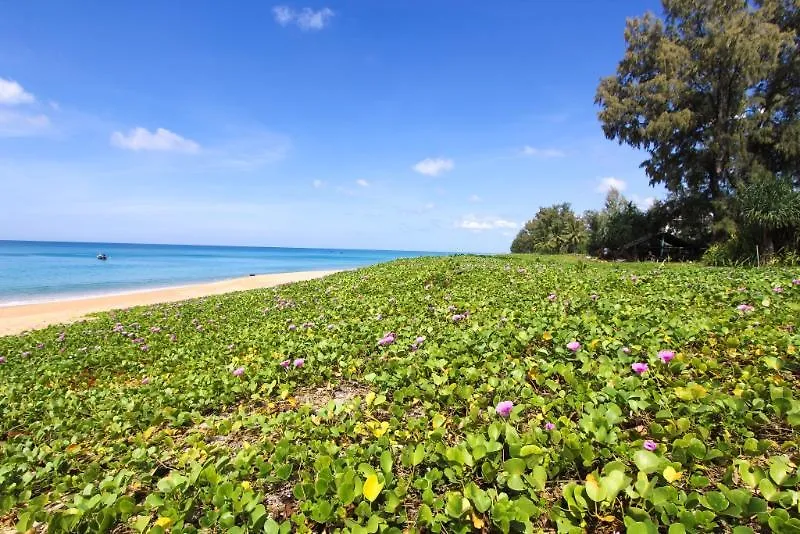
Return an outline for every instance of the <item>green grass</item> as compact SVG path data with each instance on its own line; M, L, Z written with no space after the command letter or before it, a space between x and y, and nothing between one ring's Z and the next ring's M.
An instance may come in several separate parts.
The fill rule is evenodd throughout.
M0 524L24 530L46 524L51 531L248 532L332 531L373 532L430 531L437 532L561 530L652 532L796 532L800 527L798 496L798 430L800 414L797 318L800 314L800 288L789 270L743 270L645 264L621 265L549 258L460 256L399 261L289 286L102 314L91 321L0 339L0 452ZM495 412L501 400L515 403L508 418ZM650 370L639 377L630 365L645 362ZM656 356L663 349L677 353L667 364ZM397 333L392 345L377 346L387 332ZM752 312L736 311L742 302L755 306ZM576 339L582 347L574 353L565 346ZM410 349L418 336L426 336L417 350ZM645 439L656 443L653 452L644 449Z

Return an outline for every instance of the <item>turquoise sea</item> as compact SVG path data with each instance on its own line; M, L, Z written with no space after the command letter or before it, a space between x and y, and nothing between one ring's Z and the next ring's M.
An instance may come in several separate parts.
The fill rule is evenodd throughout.
M0 306L111 294L205 282L258 274L316 270L345 269L370 265L399 258L442 254L427 252L375 250L321 249L171 245L59 242L0 241ZM101 252L109 258L102 262L95 257Z

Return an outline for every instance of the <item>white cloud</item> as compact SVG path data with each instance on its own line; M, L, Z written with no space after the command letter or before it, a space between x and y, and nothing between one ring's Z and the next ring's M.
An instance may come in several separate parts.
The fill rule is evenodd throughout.
M273 7L273 15L276 22L282 26L287 26L294 23L300 29L306 31L311 31L320 30L324 28L335 14L333 10L325 8L315 11L310 8L303 8L299 12L287 6L282 5Z
M472 194L469 198L469 202L475 203L480 202L482 201L481 197L476 194Z
M635 194L629 196L633 202L642 210L647 210L655 204L656 198L652 196L647 196L649 197L642 198Z
M527 156L545 158L557 158L564 157L565 153L561 150L550 148L538 148L525 145L521 151L522 155Z
M187 153L195 153L199 152L200 148L199 144L194 141L185 138L173 132L163 128L158 128L153 133L144 128L138 127L133 129L126 135L118 131L113 133L110 140L111 144L119 148L136 151L142 150L180 152Z
M614 189L620 192L624 191L627 186L626 181L613 177L605 177L601 179L599 184L596 189L599 192L606 193Z
M2 78L0 78L0 104L13 105L28 103L31 103L35 101L34 95L25 91L23 87L16 81Z
M358 179L357 181L356 179L356 184L361 187L369 187L370 185L370 183L366 180L362 179Z
M275 21L280 25L285 26L292 22L294 18L294 13L292 9L286 6L275 6L273 9L273 13Z
M50 129L51 124L48 116L41 114L32 115L10 111L5 111L0 108L0 137L29 137L43 134Z
M492 217L477 217L473 215L467 215L455 224L457 228L468 230L476 232L487 230L502 229L515 229L519 226L518 223L500 218Z
M314 188L318 188L317 189L324 187L325 183L322 180L316 179L312 182Z
M430 176L437 176L441 173L451 171L454 167L454 162L452 159L438 158L426 158L413 166L413 169L418 173Z
M425 211L429 211L435 209L435 203L431 202L425 204L422 209Z

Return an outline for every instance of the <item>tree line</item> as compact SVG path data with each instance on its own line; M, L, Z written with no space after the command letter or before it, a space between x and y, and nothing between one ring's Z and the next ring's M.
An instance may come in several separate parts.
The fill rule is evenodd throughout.
M666 229L706 250L711 263L746 263L752 261L757 248L766 258L797 258L800 246L800 7L800 0L662 0L662 17L650 13L627 21L625 31L626 50L614 74L601 80L596 93L600 121L606 138L644 150L646 157L641 165L652 185L663 184L669 193L666 199L644 212L616 193L601 211L577 216L564 204L541 209L524 227L511 246L515 251L565 252L619 246L620 241Z

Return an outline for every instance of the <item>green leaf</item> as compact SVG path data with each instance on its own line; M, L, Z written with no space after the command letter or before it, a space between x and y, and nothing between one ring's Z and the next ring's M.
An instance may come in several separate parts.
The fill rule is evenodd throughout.
M482 513L486 512L491 508L492 500L486 492L477 486L474 482L470 482L465 488L465 494L472 502L476 510Z
M631 479L625 475L624 471L620 470L612 470L600 479L600 484L606 495L606 500L613 501L622 489L626 488L630 484Z
M508 477L506 484L510 489L517 491L523 491L527 488L521 476L517 474L513 474Z
M591 500L595 502L600 502L606 499L606 493L597 480L594 474L587 475L585 490L587 495Z
M387 475L391 473L392 471L393 462L391 453L385 449L381 455L380 459L380 463L383 473Z
M424 445L419 443L414 450L412 458L412 465L415 466L419 465L423 460L425 456L425 449Z
M533 484L534 488L538 491L543 491L545 488L547 480L547 472L545 468L540 465L536 465L532 470L530 479Z
M701 459L705 458L706 452L706 447L704 443L696 438L691 438L688 447L689 452L696 458Z
M761 494L767 501L772 502L778 501L777 500L780 492L768 478L764 478L758 483L758 488Z
M772 459L769 471L770 476L773 481L779 485L782 485L789 478L788 471L788 458L781 456Z
M537 445L526 445L521 447L519 453L520 457L526 457L535 454L542 454L542 448Z
M504 470L505 471L512 475L522 475L525 471L527 467L525 461L519 458L513 458L506 461L503 466Z
M650 474L658 470L662 462L662 459L651 451L639 450L634 455L634 462L638 468L646 474Z
M728 501L722 493L715 491L711 491L700 497L701 503L708 508L712 509L716 512L720 512L724 510L728 507L729 503Z
M433 514L430 507L426 504L422 504L419 509L418 516L418 521L425 525L429 525L433 523Z
M330 502L324 500L316 502L312 509L311 517L315 522L319 523L323 523L327 522L331 515L333 508Z
M626 528L626 534L657 534L657 529L651 520L640 521L636 521L629 517L625 517L624 521Z
M452 492L448 497L445 511L450 517L459 518L467 512L471 507L469 500L459 493Z

